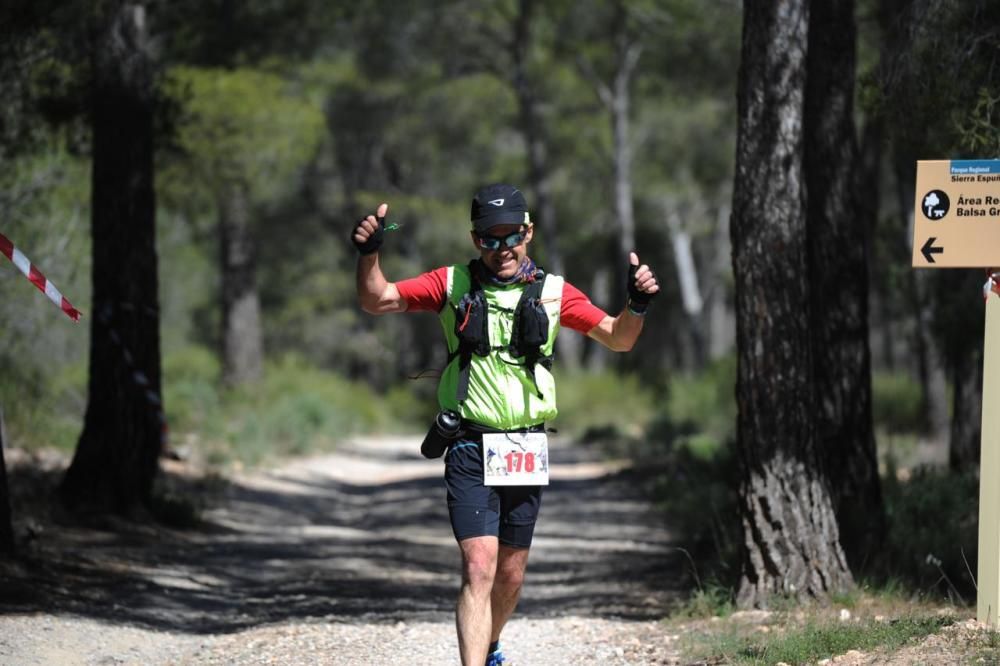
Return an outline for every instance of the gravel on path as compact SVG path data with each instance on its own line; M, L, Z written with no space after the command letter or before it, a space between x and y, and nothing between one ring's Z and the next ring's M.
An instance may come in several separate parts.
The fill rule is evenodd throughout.
M156 529L115 531L49 527L37 541L36 557L63 558L60 564L28 567L26 600L5 603L0 585L0 664L458 664L452 612L459 581L459 556L448 526L440 463L419 458L419 439L408 437L357 438L331 455L292 461L278 468L235 476L225 485L221 499L203 513L205 528L185 531ZM660 517L640 494L629 472L555 439L553 483L546 491L522 600L502 639L512 664L679 664L675 635L660 620L678 598L682 562Z

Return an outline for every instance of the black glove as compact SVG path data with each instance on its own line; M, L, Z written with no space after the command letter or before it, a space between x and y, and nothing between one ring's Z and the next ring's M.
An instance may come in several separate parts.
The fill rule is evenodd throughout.
M639 266L630 264L628 271L627 284L628 294L627 307L632 313L641 315L645 313L655 294L641 291L636 285L636 276Z
M385 217L378 217L377 220L378 225L375 231L362 243L356 242L352 231L351 239L358 251L362 255L369 255L378 251L382 245L383 241L385 226Z

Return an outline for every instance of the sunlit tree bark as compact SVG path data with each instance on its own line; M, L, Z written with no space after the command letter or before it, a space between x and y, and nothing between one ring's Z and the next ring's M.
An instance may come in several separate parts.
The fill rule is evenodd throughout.
M804 134L804 160L808 206L808 260L811 301L811 323L818 443L823 451L840 529L841 542L852 563L858 565L874 557L885 529L872 420L871 385L871 358L868 336L868 230L859 197L856 175L860 159L853 121L856 35L853 0L812 2L810 16Z
M808 250L802 160L804 103L809 5L807 0L774 3L763 0L746 0L739 81L737 158L731 231L736 295L738 362L738 442L743 478L740 493L745 547L738 601L743 606L767 606L774 595L822 599L853 584L840 543L834 507L823 469L822 453L816 428L809 316Z

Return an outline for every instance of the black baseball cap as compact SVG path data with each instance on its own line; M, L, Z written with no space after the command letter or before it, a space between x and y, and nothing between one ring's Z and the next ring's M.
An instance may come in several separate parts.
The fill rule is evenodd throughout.
M523 194L515 187L505 184L490 184L478 190L473 198L471 208L471 220L475 231L481 233L494 226L508 224L524 224L529 221L527 205Z

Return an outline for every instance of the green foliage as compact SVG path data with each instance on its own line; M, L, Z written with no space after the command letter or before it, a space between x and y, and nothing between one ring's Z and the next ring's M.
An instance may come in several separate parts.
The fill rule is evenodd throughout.
M953 621L940 617L913 616L887 622L868 621L860 623L829 621L825 622L811 621L802 626L781 632L756 633L752 636L739 636L726 634L703 643L698 652L727 663L772 665L780 663L793 664L809 664L845 653L850 650L867 650L882 649L893 651L914 640L935 632Z
M906 375L880 372L874 372L872 379L872 399L873 419L875 427L891 433L913 433L923 431L926 421L926 416L923 412L921 390L919 384Z
M697 588L683 613L721 605L735 582L741 531L737 492L740 476L734 440L736 408L734 390L736 366L735 356L718 360L698 374L673 376L668 383L666 401L662 401L654 390L630 377L558 375L561 428L568 422L576 434L578 425L585 424L584 439L597 442L610 454L628 456L649 475L650 492L656 499L692 562L691 583ZM622 426L642 429L622 432ZM655 404L663 407L654 411Z
M28 385L28 390L24 390L24 386L8 381L0 382L0 407L3 411L7 436L6 445L20 448L35 449L45 446L52 446L65 451L73 451L81 430L85 405L85 385L86 365L68 367L63 373L57 373L51 389L41 384ZM73 383L63 381L68 377L74 377Z
M890 61L882 64L885 74L880 86L866 86L862 97L868 101L868 108L881 114L899 146L914 155L958 156L992 158L996 155L997 139L996 128L990 126L994 115L992 99L999 88L997 76L997 57L998 36L992 28L1000 17L1000 7L990 2L943 3L914 4L889 18L896 23L888 37L893 48L886 56Z
M733 590L717 583L713 583L697 589L676 609L670 615L671 620L705 619L715 617L725 618L731 615L735 609Z
M735 586L738 578L739 553L742 537L738 491L741 477L734 443L730 441L721 447L700 451L682 443L671 448L655 468L657 473L652 482L652 491L677 537L677 541L690 552L691 559L697 563L697 570L690 573L697 589L703 587L700 581L708 581L706 589L713 590L716 595ZM705 594L701 588L694 595Z
M556 382L558 396L559 416L554 425L569 434L578 436L589 431L593 434L603 433L604 437L638 439L656 416L658 399L653 391L633 375L622 375L613 372L595 373L574 373L556 371Z
M728 598L736 582L738 557L742 535L737 491L741 481L735 445L736 405L735 400L736 358L730 355L713 363L701 373L674 377L669 382L667 408L649 431L650 450L665 452L659 454L652 489L671 525L677 530L678 540L691 554L698 567L692 574L697 587L691 601L703 605L710 600ZM649 454L639 451L640 461L651 460ZM709 581L707 588L702 586L701 580Z
M264 71L246 68L227 70L181 66L171 70L164 89L183 109L175 140L187 157L172 175L184 184L182 189L195 188L206 182L214 193L221 193L228 184L236 183L246 185L254 201L266 202L287 191L290 177L307 163L315 150L325 126L323 115L315 103L305 98L292 81Z
M667 411L670 427L676 434L679 443L688 446L704 457L722 446L725 442L734 438L737 412L735 396L736 374L736 355L731 355L712 363L700 373L673 377L669 383Z
M382 430L396 430L409 426L417 429L421 424L410 425L409 419L417 419L417 410L406 412L397 407L403 400L396 394L388 404L364 384L348 381L331 373L311 367L301 357L289 355L267 365L261 386L229 392L219 389L219 363L206 349L192 347L167 355L164 365L166 407L174 441L195 443L196 453L214 464L233 460L252 465L289 455L298 455L331 448L351 435Z
M436 397L436 384L428 393L422 394L410 382L394 386L380 398L380 408L393 423L398 423L401 428L422 433L433 421L438 411L438 405Z
M162 365L162 380L167 420L175 434L209 429L213 421L219 416L222 406L222 398L217 387L220 383L220 363L216 355L203 347L189 346L165 354Z
M85 315L80 323L74 324L21 274L7 258L0 255L0 366L4 371L0 384L0 405L5 413L9 445L31 447L47 444L70 450L75 443L85 406L87 348L90 311L88 278L90 242L86 218L89 201L89 177L87 161L72 156L59 145L59 135L49 135L39 150L0 163L0 231Z
M0 171L13 158L29 155L35 151L45 152L52 133L67 129L70 142L82 141L81 134L86 121L86 97L84 90L90 76L90 59L85 56L83 48L85 31L94 12L91 3L69 3L56 0L8 0L0 5L0 24L3 28L3 37L0 41L0 88L4 94L4 102L0 110Z
M985 86L979 89L975 104L964 118L958 121L960 135L963 146L973 154L995 156L1000 154L1000 94L995 93Z
M215 284L218 275L217 255L203 239L196 223L175 211L162 207L158 210L157 239L161 333L161 354L182 350L191 343L212 344L219 329L218 296Z
M883 494L889 528L885 545L876 568L884 578L897 578L916 590L953 597L959 604L974 599L975 582L971 573L976 570L978 527L978 479L972 475L960 475L928 468L917 468L907 481L898 481L892 468L883 481Z

